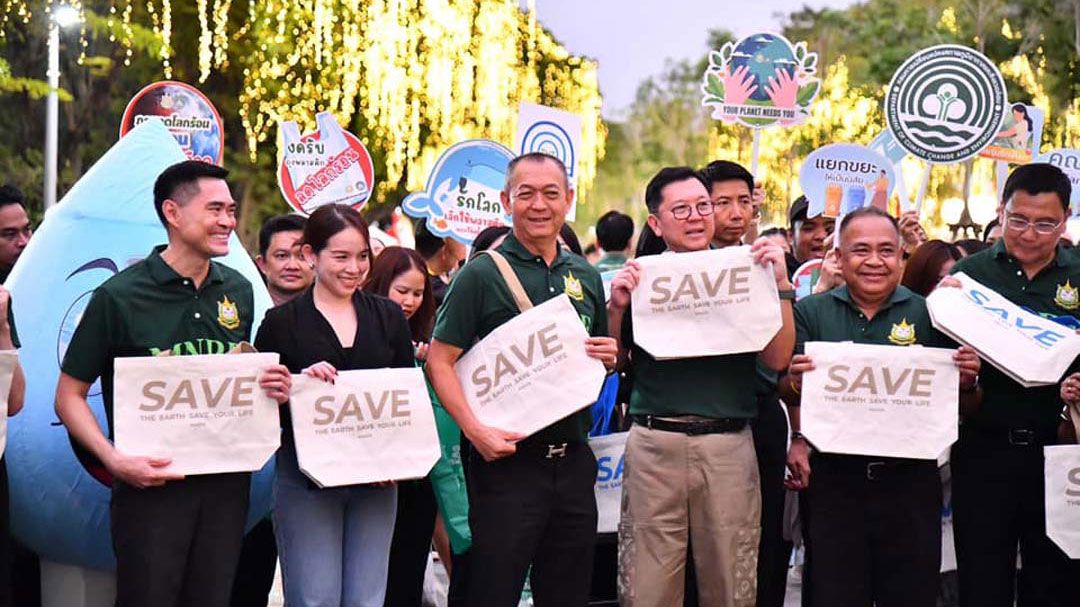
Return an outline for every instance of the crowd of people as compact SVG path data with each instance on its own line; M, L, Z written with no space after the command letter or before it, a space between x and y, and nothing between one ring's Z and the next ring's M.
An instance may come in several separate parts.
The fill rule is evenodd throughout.
M1063 284L1080 284L1080 262L1065 235L1071 186L1063 172L1047 163L1018 166L1006 181L996 219L979 240L929 241L914 212L897 218L870 206L836 219L813 215L806 197L791 202L785 226L759 229L764 193L746 168L729 161L660 170L644 188L647 222L636 235L632 218L614 210L600 217L588 251L564 221L574 198L565 167L553 157L533 152L512 160L501 196L513 225L487 228L467 247L417 224L415 250L391 245L374 254L368 223L346 205L323 205L306 218L286 214L264 222L255 260L275 305L257 325L252 284L215 259L227 253L237 214L224 169L192 160L174 165L157 177L153 203L169 240L97 288L63 358L55 409L74 440L101 461L113 478L111 510L119 607L265 605L279 560L286 604L291 607L418 607L433 544L450 576L450 605L517 606L527 580L537 607L589 605L608 576L625 607L783 606L791 557L790 495L798 495L798 532L806 549L802 604L814 607L932 607L939 600L942 492L938 461L820 453L801 432L802 377L815 368L803 345L812 341L952 348L959 373L960 437L950 456L960 606L1075 606L1077 566L1047 538L1044 526L1042 446L1077 440L1064 409L1080 400L1080 374L1071 374L1058 386L1026 388L934 328L924 298L934 289L955 286L949 274L962 271L1016 304L1074 328L1080 327L1078 304L1057 296ZM261 390L283 407L271 516L245 533L250 473L177 476L166 471L170 460L120 452L112 443L114 360L191 345L202 354L247 341L281 359L258 378ZM483 424L469 406L453 365L477 342L520 313L521 297L536 305L566 293L590 337L579 347L610 371L603 395L615 412L607 430L627 431L616 563L597 548L596 459L587 442L597 428L593 406L527 436ZM442 438L461 450L436 464L464 475L461 499L448 499L433 473L424 479L321 489L299 469L288 406L293 374L331 381L344 370L423 366L435 409L461 429ZM657 360L635 341L631 302L645 256L742 246L767 269L779 293L782 327L759 353ZM22 197L0 187L0 269L6 277L31 235ZM0 351L20 347L8 293L0 287ZM813 259L822 261L814 293L797 301L792 275ZM109 425L101 429L87 400L89 389L100 378ZM9 416L20 411L26 379L17 369L9 401ZM221 323L217 306L223 299L235 304L239 322ZM14 579L0 584L0 605L25 605L10 597ZM896 340L899 323L912 328L910 339ZM3 550L2 572L11 570L9 551Z

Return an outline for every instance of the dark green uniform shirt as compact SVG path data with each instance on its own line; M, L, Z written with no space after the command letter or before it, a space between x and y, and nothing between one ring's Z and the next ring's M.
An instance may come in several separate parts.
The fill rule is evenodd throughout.
M1080 308L1076 288L1080 283L1080 259L1073 253L1059 246L1054 260L1029 282L1018 262L1007 253L1003 239L999 239L992 248L958 261L953 268L952 273L962 272L1026 310L1056 321L1073 330L1080 328ZM1002 428L1024 428L1047 433L1056 428L1062 408L1058 385L1024 388L990 364L984 364L980 372L980 383L983 389L982 407L970 419L979 423Z
M677 416L692 415L710 418L736 418L749 419L757 416L757 394L770 375L767 369L758 369L758 352L727 355L664 360L657 360L633 340L632 309L628 307L623 317L622 343L630 346L630 359L633 366L633 384L630 400L630 413L634 415Z
M808 296L796 303L794 310L796 330L796 353L803 353L806 341L841 342L848 341L861 344L882 345L921 345L929 347L956 348L955 344L946 336L933 328L924 298L902 286L898 286L889 300L869 321L852 300L847 286L840 286L823 293Z
M63 372L89 384L101 377L103 399L112 436L113 384L114 359L118 357L149 356L168 350L174 355L225 354L236 344L249 339L254 316L253 293L250 282L234 270L211 260L208 277L198 291L191 279L179 275L159 256L165 246L157 246L147 258L127 268L100 285L95 291L68 346L61 368Z
M434 332L434 338L467 351L476 342L517 315L519 311L510 291L494 263L487 255L482 255L466 264L455 277L439 311ZM529 252L511 233L497 250L506 258L533 304L538 305L566 292L591 336L607 336L607 323L604 291L599 273L581 257L561 250L550 268L541 257ZM587 408L535 433L528 441L538 443L585 442L591 423L591 412Z

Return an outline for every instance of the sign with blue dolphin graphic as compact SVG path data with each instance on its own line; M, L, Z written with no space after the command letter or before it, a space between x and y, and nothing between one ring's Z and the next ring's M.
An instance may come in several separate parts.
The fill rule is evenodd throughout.
M114 568L109 517L110 492L98 463L84 451L77 455L53 409L60 364L69 341L96 286L146 256L153 246L166 242L166 234L154 210L152 190L155 179L164 168L188 158L160 119L151 119L138 126L117 142L73 187L58 206L50 210L5 284L12 293L16 325L23 344L19 354L27 377L26 405L19 415L10 419L7 458L10 482L11 528L18 539L46 560L105 570ZM235 234L231 238L229 255L220 260L243 274L253 284L257 326L271 302L257 270ZM257 474L253 482L249 522L253 524L269 511L272 463ZM89 403L103 429L106 423L99 381L90 389Z
M435 236L455 238L468 246L484 228L497 225L511 225L510 215L502 206L499 195L505 184L507 167L514 156L510 149L498 143L483 139L461 141L452 146L441 155L430 174L424 191L408 195L402 202L402 210L413 218L427 218L427 227Z

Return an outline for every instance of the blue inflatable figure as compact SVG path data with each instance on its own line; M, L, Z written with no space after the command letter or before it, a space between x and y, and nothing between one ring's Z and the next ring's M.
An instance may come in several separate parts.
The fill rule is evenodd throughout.
M27 379L25 408L9 421L6 457L10 486L11 528L18 540L49 561L105 570L115 569L110 534L108 478L85 451L78 455L54 411L54 398L62 356L94 289L112 275L147 256L152 247L168 240L154 209L152 191L155 178L168 166L187 159L172 135L159 120L151 120L135 128L113 146L73 187L58 206L49 211L5 284L12 294L16 326L22 342L20 357ZM271 302L256 267L234 233L229 254L220 261L242 273L253 285L257 325ZM273 460L253 478L249 526L269 512ZM89 403L103 429L107 425L98 382L90 389Z

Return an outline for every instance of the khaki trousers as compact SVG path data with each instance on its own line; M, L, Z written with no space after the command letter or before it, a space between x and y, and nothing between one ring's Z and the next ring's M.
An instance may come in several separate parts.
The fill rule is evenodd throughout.
M622 607L675 607L683 604L687 545L691 542L701 607L754 607L756 598L756 574L760 527L759 476L752 436L749 426L740 432L694 436L632 426L626 444L621 520L619 528L619 593Z

